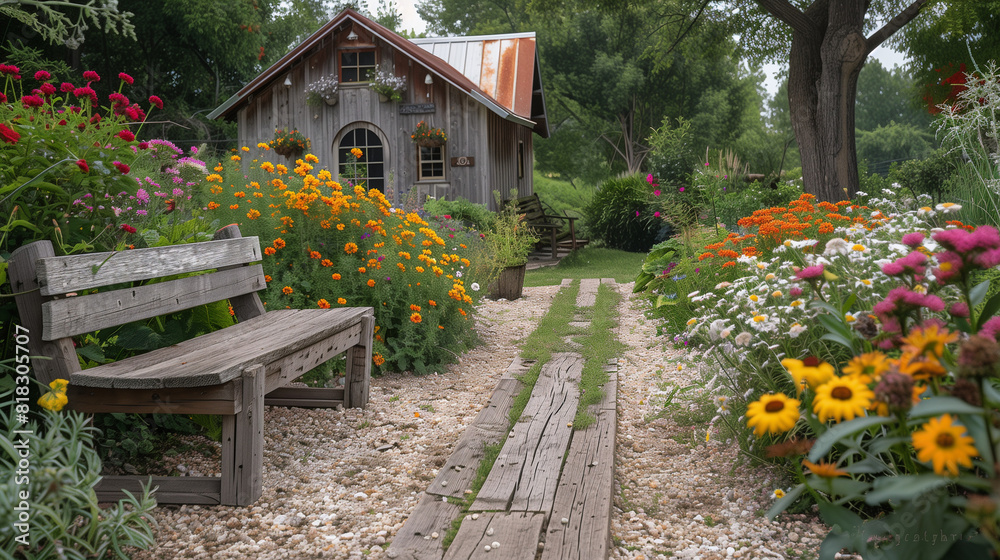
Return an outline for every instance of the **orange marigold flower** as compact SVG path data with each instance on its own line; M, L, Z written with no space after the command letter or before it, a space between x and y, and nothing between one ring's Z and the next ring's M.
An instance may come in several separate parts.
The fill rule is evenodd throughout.
M367 271L368 270L364 267L359 267L358 270L359 273L362 274L366 273Z
M321 265L324 267L329 267L333 265L332 261L328 259L325 259L321 260Z
M264 250L264 254L268 256L274 255L277 251L272 247L266 247Z
M411 311L417 312L421 311L421 307L420 306L415 304L411 304L410 307Z
M233 204L228 207L232 210L235 210L239 208L239 205L237 204Z
M373 279L369 279L367 282L368 287L373 287L375 286L375 282Z
M282 292L286 295L291 295L294 291L290 286L286 286L282 288Z
M701 261L709 258L713 258L715 255L710 252L706 252L699 255L698 260Z
M410 315L410 320L415 323L419 323L422 321L422 317L419 313L415 312Z
M406 268L404 264L402 263L397 263L397 267L403 272L405 272Z
M260 217L261 213L256 209L252 209L247 213L247 217L252 220L254 220Z
M385 358L380 354L377 353L372 356L373 361L376 366L380 366L385 363Z
M355 243L351 242L350 242L346 244L345 243L344 250L347 254L353 254L357 252L358 251L358 247Z
M220 204L213 202L210 201L206 207L210 210L214 210L220 207Z
M241 191L238 191L233 193L234 197L241 198L245 198L245 192Z
M736 266L736 262L734 261L729 261L725 263L720 267L723 268L732 267Z
M458 309L460 310L458 310L461 315L466 316L467 314L465 310L461 308Z
M347 303L347 300L343 298L338 298L337 303L341 305L343 305Z
M317 301L317 306L322 309L329 309L331 306L329 302L325 299L321 299Z
M435 306L438 304L433 300L429 300L428 302L430 306Z
M333 273L332 275L332 279L335 280L339 280L342 278L341 274L337 273Z
M321 259L322 255L317 251L310 251L309 256L312 259Z
M272 281L272 277L269 275L265 275L265 282L269 283Z
M728 249L723 249L718 251L718 256L731 259L735 259L739 257L739 254L732 250Z
M279 237L274 240L273 243L274 248L278 249L282 249L286 246L286 242L281 238Z

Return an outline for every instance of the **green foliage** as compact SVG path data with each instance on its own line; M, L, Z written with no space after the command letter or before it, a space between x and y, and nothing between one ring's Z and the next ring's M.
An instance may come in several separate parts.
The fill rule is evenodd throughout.
M575 223L577 237L585 237L588 227L582 211L589 203L595 190L591 185L583 183L578 184L559 177L550 177L543 174L536 168L533 179L533 191L538 194L544 206L554 214L578 217Z
M483 233L483 239L492 264L493 274L497 274L504 269L509 267L520 266L526 263L529 255L540 239L524 220L524 215L517 214L517 205L515 200L511 198L505 207L498 213L490 226ZM500 204L500 191L494 191L495 197ZM511 192L512 197L517 192Z
M932 153L929 157L922 159L907 161L897 166L893 166L889 173L890 181L898 183L915 197L921 193L931 195L933 202L943 202L945 194L948 190L948 186L955 167L958 163L955 155L939 149Z
M631 175L605 181L598 190L585 210L589 230L591 235L604 242L607 247L633 252L646 252L655 242L658 233L663 226L661 221L654 217L649 195L650 187L642 175Z
M580 394L577 411L573 421L574 430L584 430L595 422L596 418L589 412L589 407L600 403L604 396L604 384L610 379L604 369L611 359L622 354L625 346L617 339L616 331L619 323L617 309L621 297L619 292L601 283L590 317L590 324L584 337L577 340L582 346L584 364L579 384Z
M73 3L54 0L41 0L29 2L6 2L0 8L0 14L26 24L46 41L53 43L62 43L71 49L78 49L85 39L84 33L92 23L106 33L120 34L123 38L135 40L134 25L128 20L135 14L125 11L119 11L117 3L107 3L90 0L85 3Z
M107 413L95 414L93 424L100 432L100 436L94 438L103 463L121 470L127 464L134 466L158 460L160 451L172 440L171 434L178 433L194 434L199 432L199 426L205 429L206 435L211 439L220 440L222 426L217 421L207 420L207 416L199 418L199 422L195 422L185 416L169 414L146 414Z
M0 486L0 547L7 557L18 555L28 558L64 558L76 560L113 557L128 560L131 549L147 549L154 545L155 520L151 514L156 504L149 486L140 493L121 500L109 508L100 508L94 488L100 479L101 461L93 446L95 429L89 422L87 415L75 412L41 412L39 418L26 425L16 421L10 390L0 395L0 414L4 423L0 446L0 470L3 482ZM18 464L20 458L18 451L25 440L30 449L30 468L26 473ZM30 533L20 530L17 524L25 522L17 516L27 502L30 514ZM25 534L31 534L27 545L14 539ZM31 435L15 434L14 430L29 430Z
M865 64L858 77L857 95L855 111L855 128L864 131L873 131L881 127L887 127L894 123L923 131L930 125L930 116L923 107L918 105L917 86L907 67L899 66L889 69L883 67L878 59L870 58ZM882 160L869 159L873 162Z
M775 183L771 186L756 181L751 183L737 182L727 186L724 194L717 203L716 210L719 222L729 228L734 228L740 218L750 214L756 210L778 206L785 206L791 201L797 199L802 193L800 182L782 181Z
M671 125L671 118L665 118L660 127L654 130L647 140L650 146L649 165L651 171L657 178L661 185L676 188L687 185L689 176L698 165L700 161L700 154L695 152L693 148L694 133L690 122L681 117L677 117L677 126Z
M479 231L484 231L492 226L496 218L496 214L490 211L485 205L472 203L461 196L454 200L436 199L430 198L423 204L424 211L435 219L453 220L460 223L466 227Z
M933 135L926 127L891 122L886 125L880 126L870 131L858 130L856 134L856 143L858 160L867 160L870 165L891 161L922 158L927 157L933 151L934 143Z

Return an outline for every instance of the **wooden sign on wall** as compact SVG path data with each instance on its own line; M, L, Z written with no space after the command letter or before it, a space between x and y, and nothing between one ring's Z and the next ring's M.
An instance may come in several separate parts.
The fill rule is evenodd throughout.
M470 167L474 166L474 157L470 156L465 156L461 157L451 157L451 167Z
M399 112L401 114L414 114L433 113L436 111L436 107L434 103L425 103L421 104L404 104L400 105Z

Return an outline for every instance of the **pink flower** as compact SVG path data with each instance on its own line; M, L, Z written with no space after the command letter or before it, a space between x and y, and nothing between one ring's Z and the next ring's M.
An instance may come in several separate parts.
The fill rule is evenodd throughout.
M789 291L789 295L794 298L796 298L800 296L803 292L801 288L797 286L792 286Z
M109 100L116 106L127 106L130 102L128 98L124 95L120 93L115 92L108 96Z
M655 217L659 218L661 213L659 211L655 211L657 212L654 212L654 217Z
M20 72L20 68L14 65L0 64L0 74L6 74L14 76L18 76Z
M926 256L918 251L913 251L907 255L898 259L894 262L883 265L882 272L889 276L899 276L905 274L923 274L927 258Z
M143 150L145 150L149 148L149 143L145 141L138 143L138 149Z
M96 93L92 88L88 87L84 87L80 88L76 88L73 92L74 96L78 98L89 98L94 105L98 104L98 99Z
M134 78L129 75L129 74L123 72L118 74L119 79L120 79L129 85L132 85L134 82Z
M661 195L661 191L659 189L655 189L654 192L654 196L660 197L659 196Z
M824 265L818 265L806 267L797 272L795 276L799 280L808 280L822 276L824 271Z
M923 233L919 232L914 232L906 234L902 237L902 243L914 249L921 245L925 237Z
M43 83L39 89L44 95L50 96L56 93L56 89L55 86L49 83Z
M978 334L996 339L997 339L1000 334L1000 316L996 317L993 317L986 321L981 327Z
M87 173L89 173L89 167L85 159L79 159L74 163L80 168L82 172Z
M139 118L139 114L138 110L134 107L128 107L124 109L124 113L128 119L132 121L136 121L140 120Z
M635 211L635 215L636 217L640 216L640 212L639 211Z
M101 78L96 72L87 70L83 74L83 78L89 82L99 82Z
M126 164L118 161L114 161L113 164L122 174L128 174L130 171L130 167Z
M6 103L8 100L6 95L2 92L0 92L0 103Z
M26 95L22 97L21 101L24 107L27 108L40 107L44 104L44 100L40 97L36 95Z
M705 162L705 164L703 164L707 167L711 165L710 164L709 162Z
M163 110L163 101L157 96L153 95L149 97L149 103L154 106L155 106L159 109Z
M60 86L60 91L64 93L67 93L72 92L76 89L74 85L70 83L66 82L62 82Z
M965 318L969 317L969 309L968 305L964 302L956 302L950 306L949 311L950 314L956 317L961 317Z
M122 129L117 135L118 137L127 142L131 142L135 140L135 135L131 131L127 129Z
M45 82L51 79L51 74L44 70L38 70L34 75L35 80L41 82Z
M679 190L679 192L683 192L685 191L685 187L680 187Z

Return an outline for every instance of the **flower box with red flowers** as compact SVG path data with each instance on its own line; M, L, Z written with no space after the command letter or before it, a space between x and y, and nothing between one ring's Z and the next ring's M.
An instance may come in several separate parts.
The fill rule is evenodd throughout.
M287 156L300 153L312 146L310 140L297 130L276 129L275 133L275 137L269 144L271 148L280 155Z
M424 121L420 121L411 135L411 140L420 147L437 147L443 145L447 142L447 134L440 128L432 128Z

